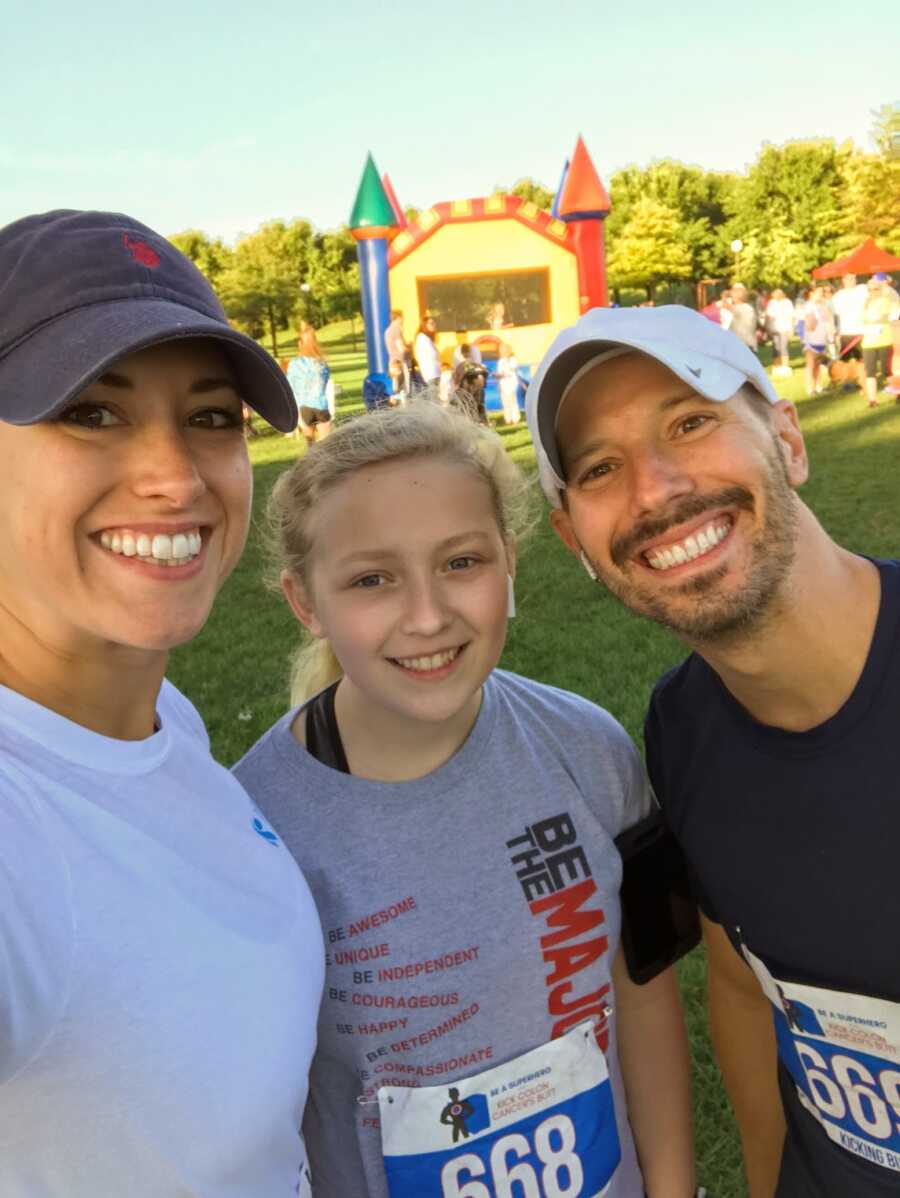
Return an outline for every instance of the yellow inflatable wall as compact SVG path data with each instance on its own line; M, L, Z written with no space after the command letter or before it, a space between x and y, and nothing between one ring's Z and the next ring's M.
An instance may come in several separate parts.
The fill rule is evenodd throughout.
M517 324L494 330L485 325L465 329L468 341L491 334L510 344L520 364L537 364L560 328L575 322L580 315L578 273L571 228L529 202L502 193L488 198L441 203L422 213L393 239L388 257L391 306L403 311L405 336L411 340L423 315L423 297L430 281L531 271L546 272L546 302L540 323ZM437 337L443 359L448 360L458 341L457 331L443 330Z

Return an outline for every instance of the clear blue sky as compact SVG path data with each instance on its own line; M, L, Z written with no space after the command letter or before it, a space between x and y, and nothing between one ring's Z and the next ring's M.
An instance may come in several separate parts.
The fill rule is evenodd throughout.
M271 217L305 216L321 229L346 221L367 150L390 173L403 205L478 195L528 174L555 188L563 161L582 132L602 177L625 165L668 156L714 169L744 169L763 143L822 135L869 146L870 110L898 98L896 51L900 21L892 3L854 10L842 0L819 0L814 4L681 0L605 3L575 0L434 4L283 0L236 4L233 0L157 0L139 7L102 0L32 0L5 21L0 142L0 223L56 206L123 209L166 234L194 226L229 239Z

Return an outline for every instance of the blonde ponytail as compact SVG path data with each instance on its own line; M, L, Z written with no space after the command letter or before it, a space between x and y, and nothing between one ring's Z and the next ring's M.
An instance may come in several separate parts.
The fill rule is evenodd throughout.
M290 678L290 701L292 707L301 705L314 695L342 677L343 671L328 640L324 638L305 639L294 653L291 661Z

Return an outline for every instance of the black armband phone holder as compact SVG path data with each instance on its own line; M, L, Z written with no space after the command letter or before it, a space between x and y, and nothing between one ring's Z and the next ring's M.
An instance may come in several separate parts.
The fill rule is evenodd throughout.
M645 984L687 953L699 943L701 934L698 910L692 894L687 864L680 846L666 826L660 811L656 810L617 837L615 842L622 858L623 872L621 889L622 945L630 979L638 984Z

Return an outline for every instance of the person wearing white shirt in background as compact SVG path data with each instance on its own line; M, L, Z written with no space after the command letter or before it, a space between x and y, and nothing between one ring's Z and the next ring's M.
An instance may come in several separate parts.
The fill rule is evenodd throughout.
M776 288L771 294L766 310L765 318L769 334L773 342L774 354L773 375L781 377L790 376L791 372L789 364L789 342L794 330L795 313L793 304L782 289Z
M426 315L422 320L416 336L414 350L419 372L425 384L434 383L439 380L441 373L441 358L436 344L437 328L437 322L433 316Z
M855 274L849 273L842 276L842 288L833 295L832 302L838 325L840 356L845 360L862 359L861 342L863 331L863 311L867 298L867 289L865 285L858 283Z
M724 290L720 296L718 302L720 307L719 316L719 320L720 326L724 329L730 329L733 319L734 298L731 290Z
M823 287L817 286L810 290L803 309L803 343L805 362L805 376L808 397L822 393L828 376L827 369L823 372L829 342L834 333L834 326L832 312L825 300Z
M498 377L501 402L506 425L514 425L519 423L521 416L518 401L518 363L510 345L506 343L501 343L496 372Z
M752 352L756 353L758 344L757 337L757 328L758 320L755 307L748 302L748 293L746 287L741 283L736 283L732 286L731 293L732 303L728 328L743 341Z
M410 350L403 336L403 312L398 309L392 309L390 322L384 334L384 341L388 359L388 372L391 379L394 393L391 398L391 403L404 402L409 393L410 388L409 367L408 362Z
M443 363L438 385L440 402L445 406L449 406L453 393L453 383L454 371L447 363Z

